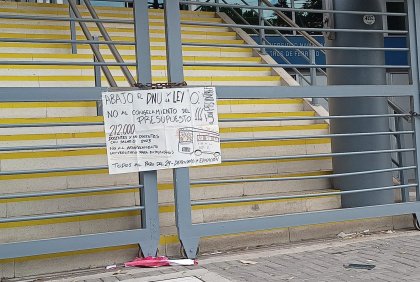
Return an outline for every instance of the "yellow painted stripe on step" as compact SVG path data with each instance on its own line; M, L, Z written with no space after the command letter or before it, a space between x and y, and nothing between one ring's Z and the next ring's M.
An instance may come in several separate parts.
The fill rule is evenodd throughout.
M24 179L36 179L40 178L61 177L65 177L87 175L97 175L104 174L109 175L108 169L99 169L97 170L84 171L62 172L54 172L38 173L30 174L8 175L0 175L0 181L6 181ZM252 165L265 164L274 163L297 162L305 161L309 161L332 160L328 156L323 158L309 158L286 160L282 160L262 161L258 160L254 161L244 161L232 163L224 163L216 165L210 165L206 167L224 167L229 166ZM200 169L200 167L192 167L192 169Z
M92 254L96 254L109 252L126 250L133 249L138 250L138 245L122 245L124 246L108 247L94 249L90 249L77 251L58 253L41 255L33 256L22 257L10 259L0 259L0 264L13 263L19 263L36 260L44 260L63 257L75 256Z
M6 43L2 42L1 44L0 42L0 48L22 48L20 49L27 48L33 48L52 49L64 49L69 48L70 44L65 44L57 43L59 44L53 43L48 43L48 45L44 43Z
M313 171L315 172L299 173L288 174L278 175L266 175L252 176L246 178L248 179L271 178L275 178L294 177L313 176L324 175L328 175L332 174L332 171ZM209 184L191 185L191 189L192 188L198 189L208 187L221 187L219 188L224 189L229 185L234 185L237 183L233 183L231 184ZM169 190L173 190L174 188L172 183L160 183L162 184L158 184L158 190L160 191Z
M321 138L319 139L308 139L288 140L284 140L264 141L242 142L222 143L221 146L222 149L228 149L247 148L264 147L287 146L310 145L328 144L332 141L328 138Z
M192 206L192 210L200 210L211 209L224 208L233 207L248 206L266 204L276 203L283 202L298 202L305 201L309 199L313 199L334 198L339 197L339 195L329 195L325 196L321 196L289 199L268 200L254 201L249 202L231 203L216 204L208 205ZM175 212L175 205L164 205L159 207L159 213L170 213ZM338 190L322 190L326 192L336 191Z
M85 175L97 175L104 174L108 175L109 173L108 169L101 169L97 170L83 171L67 172L63 172L41 173L28 174L10 175L1 175L0 177L0 181L18 180L23 179L37 179L41 178L60 177L80 176Z
M190 81L194 81L198 82L203 81L224 82L229 82L229 81L233 82L238 81L245 81L249 82L256 81L279 81L281 77L277 76L217 76L199 77L201 76L194 77L190 77L189 76L185 77L186 82ZM157 82L158 81L167 81L167 78L162 78L156 77Z
M228 99L220 99L222 100L218 100L218 105L256 105L256 104L260 105L285 104L301 104L303 103L303 99L236 99L232 100Z
M235 53L252 54L252 50L248 48L224 47L212 47L190 46L185 46L181 48L185 52L189 51L190 52L214 52L231 53ZM1 43L0 47L9 47L32 48L56 48L54 49L61 48L69 48L71 45L59 44L53 44L49 45L34 43ZM166 51L166 46L151 46L151 51ZM119 50L135 50L135 46L123 46L118 47ZM90 50L91 46L84 44L80 44L78 49ZM108 49L107 47L101 47L101 51L104 51Z
M127 212L107 213L103 214L91 215L79 216L63 218L46 219L40 220L26 221L16 222L0 223L0 229L9 228L14 228L34 226L65 223L82 221L103 220L115 218L129 217L138 216L140 215L140 211L129 211Z
M32 14L40 16L43 15L68 16L68 10L62 9L64 10L44 9L36 9L35 11L31 9L2 8L0 8L0 13L26 14ZM110 12L104 11L97 11L98 16L101 18L124 19L132 19L133 15L131 9L127 9L127 13L117 13L109 11ZM222 22L222 19L217 17L193 17L186 15L181 15L181 19L184 21L210 22ZM148 16L150 19L157 20L163 19L163 15L155 15L152 14ZM82 10L80 12L82 16L90 17L90 13ZM163 21L161 24L163 25Z
M65 117L43 118L6 118L0 119L0 124L30 124L51 123L81 123L86 122L84 123L93 122L103 122L103 117L101 116L88 116L86 117Z
M6 199L0 199L0 204L12 203L25 202L30 202L43 201L59 199L72 198L90 197L97 196L109 196L121 194L132 194L138 191L138 189L129 189L127 190L103 191L102 192L80 193L65 195L44 196L40 197L24 198Z
M29 30L44 30L65 31L69 32L69 28L68 25L53 25L31 24L23 24L7 23L3 23L1 30L10 29L23 29L22 31L18 30L13 34L25 32ZM237 32L229 31L222 31L224 30L216 31L207 30L205 31L182 30L182 35L191 35L212 36L235 36ZM125 27L121 26L119 27L107 27L107 31L110 33L116 32L125 33L134 33L134 27ZM152 34L163 34L166 32L162 29L151 29L150 32ZM89 26L89 31L100 31L97 27L93 26ZM77 26L75 30L81 31L81 28Z
M30 70L34 69L47 70L64 70L68 69L85 70L93 70L93 66L88 66L66 65L57 65L59 66L53 65L0 65L0 69L21 70ZM221 71L226 72L232 71L239 72L243 71L266 72L272 69L269 67L231 67L209 66L186 66L184 69L185 70L217 71ZM166 70L166 65L153 65L151 69L155 71L162 70ZM109 66L108 68L112 70L120 70L120 66ZM129 69L133 71L137 68L133 66L130 66Z
M67 133L45 134L28 134L6 135L0 135L0 142L7 141L16 141L37 140L45 140L68 139L72 139L85 138L89 139L94 138L105 138L105 132L82 132L78 133Z
M220 128L220 133L229 133L250 132L254 132L283 131L287 131L308 130L315 130L328 129L330 125L326 124L314 124L310 125L301 125L279 126L267 126L245 127L236 127Z
M298 112L276 112L254 113L227 113L219 114L219 118L222 119L230 119L251 118L273 118L280 117L278 118L290 116L298 117L302 116L303 117L311 117L316 115L313 111L300 111Z
M77 102L15 102L11 103L7 102L1 102L0 105L0 109L13 108L64 108L62 107L69 108L73 108L92 107L96 107L96 102L92 102L88 101L84 102L83 101Z
M0 38L4 38L37 39L65 40L69 38L69 35L65 34L54 34L20 33L5 33L0 32ZM197 43L218 44L244 44L244 40L220 39L193 39L187 38L182 40L183 42L190 43ZM121 41L134 42L134 36L130 37L131 36L114 36L111 38L115 41ZM151 42L165 42L166 38L151 38ZM78 35L76 40L86 40L86 36Z
M260 82L267 81L279 81L281 77L275 76L198 76L194 77L188 76L184 78L188 82L211 82L209 81L218 82L234 82L245 81L249 82L256 81ZM60 76L0 76L0 81L37 81L47 82L52 81L52 82L59 81L69 82L86 81L93 81L94 77L92 76L64 76L58 75ZM164 77L154 77L154 82L166 82L168 78ZM115 81L120 82L126 82L126 78L123 76L114 76ZM103 81L105 81L105 77L102 77Z

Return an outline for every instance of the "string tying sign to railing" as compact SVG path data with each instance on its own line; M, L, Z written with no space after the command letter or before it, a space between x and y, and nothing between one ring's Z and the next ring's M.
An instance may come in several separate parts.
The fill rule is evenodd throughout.
M108 160L110 174L125 173L131 172L214 164L221 163L220 139L215 87L201 87L199 88L179 88L153 89L118 92L105 92L102 95Z

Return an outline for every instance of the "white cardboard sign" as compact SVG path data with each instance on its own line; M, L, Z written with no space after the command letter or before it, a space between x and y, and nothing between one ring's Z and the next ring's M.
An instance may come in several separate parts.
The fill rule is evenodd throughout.
M144 90L102 93L109 172L110 174L114 174L204 165L221 163L221 150L215 87L201 87L199 88L181 88Z

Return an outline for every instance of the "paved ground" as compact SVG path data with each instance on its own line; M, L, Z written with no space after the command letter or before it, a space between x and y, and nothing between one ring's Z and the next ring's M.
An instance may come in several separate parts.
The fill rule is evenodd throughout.
M358 236L354 238L339 238L325 241L309 242L298 244L276 246L236 252L203 256L199 260L199 265L192 267L165 267L154 269L124 268L110 271L96 270L97 272L65 274L61 277L44 277L37 281L63 281L109 282L120 281L131 282L154 281L181 282L192 282L257 281L381 281L420 281L420 231L402 231L394 233L382 233L370 235ZM349 264L374 265L373 270L359 269L350 269L343 267Z

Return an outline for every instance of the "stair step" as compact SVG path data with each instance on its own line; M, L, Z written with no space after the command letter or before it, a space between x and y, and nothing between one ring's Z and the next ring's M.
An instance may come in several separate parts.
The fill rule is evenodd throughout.
M246 218L250 218L262 216L269 216L283 214L304 212L328 209L337 209L341 207L341 200L340 196L323 196L321 197L311 197L296 199L261 201L256 201L245 203L237 203L213 205L193 206L192 211L192 220L195 224ZM160 206L160 216L161 226L174 226L174 221L173 214L174 208L172 205L167 206ZM335 190L320 190L315 191L305 191L304 194L316 194L324 192L331 192ZM286 196L294 193L276 193L269 196ZM242 199L246 199L248 197L241 197Z
M1 23L0 32L5 33L10 33L12 38L17 34L31 34L54 35L66 35L68 40L70 33L69 25L50 25L40 22L29 22L25 24L21 24ZM207 28L201 29L198 25L196 30L186 29L182 30L182 38L199 39L237 39L237 33L230 31L226 31L226 28L221 28L215 27L211 31ZM131 42L134 38L134 28L127 26L120 26L118 27L106 27L107 31L114 40L114 36L123 36L132 38ZM165 38L165 34L164 29L150 29L150 35L152 40ZM89 29L92 34L96 33L100 35L99 30L94 24L87 24ZM80 27L76 26L77 35L83 35L82 29Z

